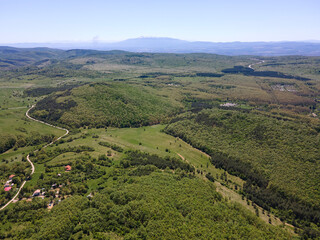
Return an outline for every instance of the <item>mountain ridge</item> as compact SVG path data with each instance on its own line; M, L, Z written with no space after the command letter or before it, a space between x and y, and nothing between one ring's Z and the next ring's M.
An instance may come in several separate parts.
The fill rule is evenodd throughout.
M320 56L320 42L300 41L259 42L219 42L197 41L189 41L172 38L162 37L141 37L139 38L133 38L117 42L110 43L102 42L85 42L63 43L23 43L5 44L11 47L25 48L44 47L68 50L73 49L86 49L110 51L111 50L120 50L134 52L144 52L167 53L208 53L224 55L250 55L273 56L295 55L314 56Z

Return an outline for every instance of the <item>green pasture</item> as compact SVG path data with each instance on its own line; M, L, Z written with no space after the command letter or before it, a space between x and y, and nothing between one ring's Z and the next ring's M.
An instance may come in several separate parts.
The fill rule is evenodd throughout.
M51 127L41 123L28 119L25 115L26 112L28 108L20 108L18 109L12 109L0 110L0 133L2 134L6 134L21 135L25 136L29 133L34 132L36 132L40 134L54 134L55 136L59 136L64 135L65 131Z

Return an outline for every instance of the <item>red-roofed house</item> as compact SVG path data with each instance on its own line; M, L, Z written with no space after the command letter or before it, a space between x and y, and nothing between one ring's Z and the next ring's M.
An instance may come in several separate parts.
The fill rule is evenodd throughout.
M65 170L68 171L72 170L71 169L71 167L72 166L69 165L65 166Z
M7 192L11 190L11 187L5 187L4 190L5 191Z
M9 180L13 180L11 179L16 175L10 175L9 178Z

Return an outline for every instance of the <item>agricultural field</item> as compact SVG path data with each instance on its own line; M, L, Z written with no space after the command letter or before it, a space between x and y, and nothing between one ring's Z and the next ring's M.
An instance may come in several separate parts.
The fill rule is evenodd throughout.
M320 237L320 191L319 187L320 125L320 57L271 57L223 56L211 54L159 54L112 51L108 52L85 50L62 51L37 49L22 49L14 54L22 61L10 61L0 66L0 181L5 185L10 175L14 174L11 191L0 190L0 207L4 206L15 194L26 179L15 201L0 211L0 237L10 239L81 239L225 239L292 239ZM25 112L35 103L35 107L30 112L31 117L59 127L53 127L26 117ZM0 52L0 60L6 62L8 56ZM33 175L27 155L36 168Z

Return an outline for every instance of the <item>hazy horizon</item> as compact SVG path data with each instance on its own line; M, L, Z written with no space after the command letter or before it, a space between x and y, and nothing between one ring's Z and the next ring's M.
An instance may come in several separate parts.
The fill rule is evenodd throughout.
M264 40L258 41L236 41L238 40L230 41L211 41L193 40L189 40L181 39L170 37L162 36L164 37L143 36L139 36L141 37L136 37L118 40L111 41L103 40L80 41L73 41L69 40L61 41L57 41L37 42L21 42L5 43L1 43L0 41L0 45L9 44L9 45L22 44L74 44L82 44L80 43L87 44L101 44L105 43L108 44L117 43L129 40L138 39L170 39L184 41L192 43L193 42L200 42L221 43L238 43L236 42L243 43L251 43L262 42L269 43L290 42L295 42L316 43L320 43L320 40L316 39L296 40L289 40L269 41L262 41Z
M90 1L62 1L34 0L26 1L20 0L6 1L0 0L1 13L0 18L0 44L31 43L46 43L117 42L142 36L149 37L165 37L191 41L220 42L257 42L302 41L319 41L320 28L316 23L320 23L320 16L318 12L320 1L311 0L301 1L297 0L289 1L278 1L274 0L255 2L247 0L241 1L232 0L227 2L203 0L195 1L172 1L166 0L159 2L152 2L144 0L133 1L121 0L116 2L96 0Z

